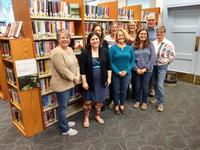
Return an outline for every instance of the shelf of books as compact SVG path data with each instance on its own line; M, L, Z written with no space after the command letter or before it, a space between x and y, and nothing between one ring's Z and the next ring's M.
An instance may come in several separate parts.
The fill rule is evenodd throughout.
M11 110L12 114L12 122L24 135L28 137L37 134L43 130L43 124L41 110L41 106L40 99L39 90L37 82L37 72L36 61L34 58L32 43L31 39L24 38L16 39L4 38L0 38L0 51L1 71L2 69L1 76L1 80L3 84L1 83L3 94L10 103Z
M76 55L79 55L84 45L84 35L83 10L83 0L64 0L60 1L42 0L22 0L19 2L13 1L13 9L15 17L15 20L22 20L23 24L22 28L25 37L30 37L32 40L34 51L33 50L36 60L38 73L38 77L40 89L40 97L41 109L40 111L43 117L43 124L44 128L50 126L56 122L56 116L57 102L55 93L51 90L50 86L51 72L51 52L56 46L57 38L56 34L58 30L64 28L70 31L71 37L71 41L70 46L73 48ZM76 105L80 97L76 99L76 103L70 104L71 105ZM19 5L26 7L21 8ZM23 11L23 15L19 14ZM79 106L80 111L81 106Z
M104 29L106 35L108 32L109 27L109 23L113 21L116 21L117 17L117 11L116 11L118 7L118 1L113 1L115 2L108 2L99 4L96 6L89 5L85 4L85 6L84 22L86 37L91 31L92 27L94 23L99 23Z

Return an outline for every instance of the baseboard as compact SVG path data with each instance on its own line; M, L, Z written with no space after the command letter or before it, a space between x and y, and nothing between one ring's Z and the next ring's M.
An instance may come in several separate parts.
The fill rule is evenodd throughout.
M198 76L196 76L195 80L195 84L200 85L200 75Z
M196 76L192 74L185 73L177 72L177 80L180 81L191 83L193 83L199 85L200 85L200 76L198 75Z

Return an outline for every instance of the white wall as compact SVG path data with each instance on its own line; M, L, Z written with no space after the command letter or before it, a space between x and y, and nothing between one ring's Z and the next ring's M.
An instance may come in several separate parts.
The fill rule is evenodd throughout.
M167 29L169 25L168 18L168 8L172 7L185 6L200 4L200 0L163 0L163 8L162 19L163 25L165 25ZM166 35L167 37L169 36L167 35Z

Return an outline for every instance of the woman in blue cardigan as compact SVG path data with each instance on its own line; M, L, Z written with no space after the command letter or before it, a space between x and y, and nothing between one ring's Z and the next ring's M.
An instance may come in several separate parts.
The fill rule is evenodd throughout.
M127 35L126 31L122 29L119 29L116 35L116 44L111 47L109 51L111 62L112 72L113 70L112 76L112 80L114 96L114 113L118 115L120 114L120 110L123 114L125 113L124 102L125 102L127 93L128 85L131 79L131 69L133 68L134 62L134 52L132 47L126 44L127 40L126 34Z

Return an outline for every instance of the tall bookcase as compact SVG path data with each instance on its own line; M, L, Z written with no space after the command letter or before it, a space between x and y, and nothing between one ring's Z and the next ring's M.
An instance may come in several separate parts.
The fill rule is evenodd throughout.
M1 73L1 84L3 92L4 98L8 100L10 102L10 106L12 114L12 121L16 128L20 130L24 135L28 137L36 134L42 131L43 129L43 124L41 110L41 105L40 101L39 88L37 87L30 88L25 90L20 89L20 84L19 79L17 75L16 65L16 61L21 60L25 60L29 59L34 58L33 48L31 39L26 38L22 39L16 39L0 38L0 61L1 66L0 67L2 72Z
M51 22L46 24L54 23L60 24L64 22L64 24L70 23L73 24L73 28L74 34L71 38L73 44L73 40L78 39L83 39L83 45L85 42L84 34L85 36L84 27L84 15L83 0L62 0L62 1L70 4L73 3L78 4L79 11L81 16L75 18L71 17L66 17L50 16L42 14L38 15L33 15L29 6L32 4L31 1L25 0L15 1L17 0L12 0L13 10L16 21L23 21L22 32L24 38L30 38L33 55L37 62L38 68L38 75L40 86L38 90L38 94L40 107L37 111L41 114L41 118L43 129L57 122L56 115L56 107L57 109L56 96L50 88L49 83L51 76L51 72L49 67L50 65L50 51L55 47L56 37L55 33L52 34L52 36L42 36L35 34L35 22L38 22L38 24L49 22ZM68 105L68 112L66 118L82 110L78 100L81 98L80 94L76 94L76 96L70 99ZM46 52L46 47L42 47L47 44L47 46L50 42L50 47ZM55 25L53 28L55 32ZM41 0L37 2L42 2ZM45 89L42 87L45 86ZM75 88L78 89L78 86Z

